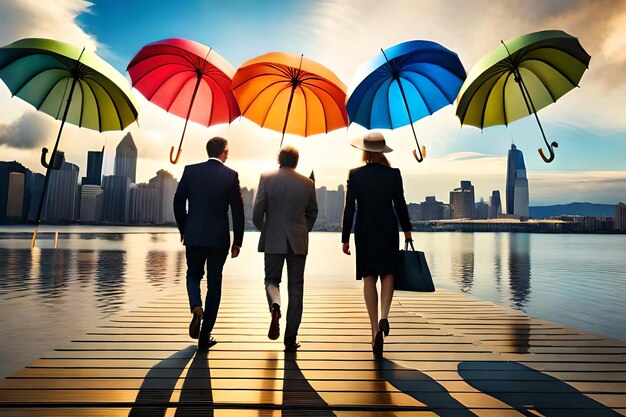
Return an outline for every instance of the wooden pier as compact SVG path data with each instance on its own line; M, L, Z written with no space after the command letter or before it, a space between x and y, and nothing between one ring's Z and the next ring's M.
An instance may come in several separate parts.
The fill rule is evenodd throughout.
M391 332L385 343L384 359L375 359L371 353L369 323L363 302L361 284L348 277L307 277L303 321L298 340L303 344L297 353L284 353L282 342L266 339L270 319L260 278L225 277L220 314L213 334L219 342L206 353L196 352L195 343L187 335L189 316L184 288L113 318L109 323L52 351L0 382L0 417L74 416L99 417L136 416L396 416L489 417L544 416L591 417L626 416L626 343L532 318L522 313L455 292L440 290L431 294L396 292L390 318Z

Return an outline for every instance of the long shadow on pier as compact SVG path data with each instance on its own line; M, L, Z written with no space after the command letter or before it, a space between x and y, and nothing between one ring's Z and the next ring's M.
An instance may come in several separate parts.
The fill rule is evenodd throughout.
M458 364L458 372L467 383L476 389L497 399L510 406L525 416L534 417L538 415L535 411L546 417L621 417L621 414L590 398L565 382L516 362L508 361L468 361Z

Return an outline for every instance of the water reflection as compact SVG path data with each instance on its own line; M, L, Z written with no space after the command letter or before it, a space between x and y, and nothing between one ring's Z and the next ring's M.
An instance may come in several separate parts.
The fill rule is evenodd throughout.
M40 249L40 268L38 294L47 299L56 299L62 295L68 284L67 280L70 276L72 256L72 252L67 250L53 249Z
M531 290L530 280L531 276L530 247L530 234L523 233L509 234L509 284L511 292L511 299L516 309L523 310L530 298Z
M168 276L167 264L168 258L167 252L155 250L150 250L146 255L145 267L146 277L150 283L156 286L160 286L165 278Z
M455 244L461 249L453 255L452 262L452 275L461 291L470 292L474 282L475 257L474 252L474 233L460 233L455 237L459 240Z
M92 282L98 262L98 255L96 251L84 250L79 250L77 253L76 272L76 276L77 280L81 285L82 287L86 287Z
M0 248L0 295L10 294L16 291L27 290L32 267L32 257L29 250L21 249L8 249Z
M112 313L117 311L121 308L125 291L126 257L126 251L98 251L98 265L96 271L95 291L97 307L103 312L108 313Z

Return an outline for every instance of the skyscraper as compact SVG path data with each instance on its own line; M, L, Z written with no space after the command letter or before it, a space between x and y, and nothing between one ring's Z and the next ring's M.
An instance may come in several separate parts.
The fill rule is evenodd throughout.
M55 221L72 221L76 220L76 203L78 199L78 188L79 166L65 161L59 170L51 170L49 180L48 188L46 192L43 214L43 219Z
M616 207L615 217L614 224L614 229L620 231L626 231L626 204L620 202Z
M469 180L461 180L461 188L457 188L450 192L450 219L463 218L467 218L472 219L474 216L474 206L475 204L474 187Z
M89 151L87 157L87 172L86 177L83 177L81 183L83 185L102 185L102 170L104 149L103 147L102 151Z
M499 190L493 190L490 198L489 205L489 218L500 218L502 214L501 198Z
M0 224L13 223L26 223L31 196L30 193L30 185L31 171L26 168L17 162L0 162Z
M420 221L440 220L444 218L444 204L436 200L435 196L426 196L424 202L420 203L421 210Z
M136 183L136 175L137 157L138 155L137 148L133 140L131 133L127 133L126 135L118 145L116 149L114 168L114 176L125 176L129 178L132 183Z
M81 223L91 223L100 221L102 217L103 199L103 191L99 185L83 184L81 187L81 198L79 219Z
M149 184L157 190L158 202L156 224L175 223L173 208L173 199L179 182L170 173L162 169L156 173L156 177L150 179Z
M506 213L521 217L529 217L529 200L528 181L526 175L526 171L522 152L516 148L513 143L508 153L507 166L506 193Z
M104 199L102 220L106 222L127 224L129 219L130 195L130 178L126 176L117 175L103 176L103 185Z

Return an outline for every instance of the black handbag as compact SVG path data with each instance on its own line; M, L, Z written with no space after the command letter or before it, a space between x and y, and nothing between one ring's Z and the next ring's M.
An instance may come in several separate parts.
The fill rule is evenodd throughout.
M422 292L434 292L435 290L431 275L423 252L419 251L415 251L412 240L405 241L405 249L399 251L396 273L394 279L394 289L399 290Z

